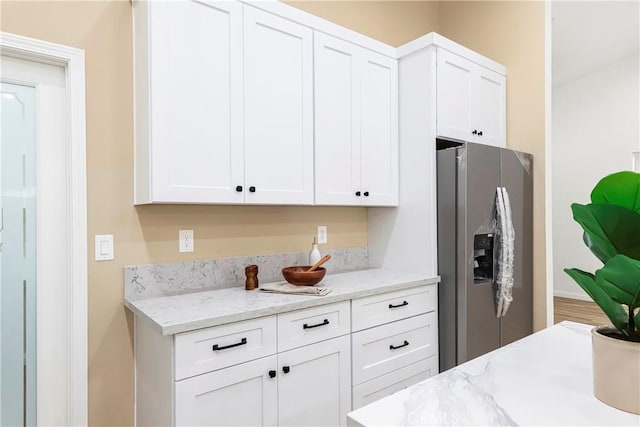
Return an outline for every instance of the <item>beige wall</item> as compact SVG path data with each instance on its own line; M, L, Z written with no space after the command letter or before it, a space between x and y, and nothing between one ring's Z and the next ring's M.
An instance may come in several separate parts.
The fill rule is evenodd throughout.
M131 7L128 1L1 1L1 29L5 31L85 49L86 67L88 205L89 258L93 257L92 240L94 234L115 234L115 260L103 262L89 261L89 424L94 425L133 425L133 376L132 319L122 306L123 266L144 263L309 250L316 225L328 225L330 243L326 247L366 246L366 208L310 207L159 206L133 207L132 54ZM322 10L344 23L354 22L384 41L409 40L427 32L428 28L421 30L421 22L431 22L430 5L404 5L395 10L389 2L351 4L323 3ZM177 230L190 227L195 233L195 253L179 254L177 250ZM384 25L368 24L368 15L387 18ZM413 23L405 27L404 22Z
M536 1L445 1L440 3L440 33L449 38L507 66L507 144L509 148L532 153L534 158L534 328L539 329L546 327L546 298L545 193L544 189L545 135L544 108L545 81L544 2Z
M326 19L393 46L399 46L432 31L439 32L438 24L439 2L435 1L403 1L399 0L387 1L357 1L335 0L285 0L286 3L315 15Z

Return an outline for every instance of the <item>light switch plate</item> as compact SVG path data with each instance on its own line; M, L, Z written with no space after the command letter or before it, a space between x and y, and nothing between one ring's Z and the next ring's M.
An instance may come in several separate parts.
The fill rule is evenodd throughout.
M95 235L95 261L114 260L114 240L113 235Z
M318 226L317 231L317 243L320 244L326 244L328 239L327 232L327 227L325 226Z

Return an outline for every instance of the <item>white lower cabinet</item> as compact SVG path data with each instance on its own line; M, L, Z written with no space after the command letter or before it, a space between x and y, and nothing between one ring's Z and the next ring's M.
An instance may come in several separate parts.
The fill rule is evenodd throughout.
M278 354L278 421L280 426L345 426L347 413L351 410L350 345L350 337L347 335Z
M358 299L352 301L352 393L353 410L363 406L423 380L438 373L437 286L427 286L386 293Z
M437 373L437 339L436 284L328 304L166 336L161 335L148 321L135 319L136 426L346 426L347 415L350 411L415 383Z
M357 409L426 379L438 373L438 357L430 357L432 358L424 359L371 380L353 387L353 410Z
M423 359L435 356L437 349L436 312L429 313L354 333L352 337L353 353L353 362L352 373L354 386Z
M277 409L278 392L277 377L271 378L269 372L274 371L277 363L277 359L275 355L223 369L176 382L175 389L175 425L180 426L274 426L278 425Z
M351 409L350 364L350 340L348 335L285 352L175 382L175 425L180 426L338 426L346 425L346 415Z

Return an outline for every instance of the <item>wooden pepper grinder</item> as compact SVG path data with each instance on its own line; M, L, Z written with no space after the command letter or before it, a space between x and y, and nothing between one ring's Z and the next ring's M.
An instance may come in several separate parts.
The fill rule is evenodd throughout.
M245 289L248 290L253 290L257 288L259 284L258 277L258 265L250 265L245 268L245 276L246 274Z

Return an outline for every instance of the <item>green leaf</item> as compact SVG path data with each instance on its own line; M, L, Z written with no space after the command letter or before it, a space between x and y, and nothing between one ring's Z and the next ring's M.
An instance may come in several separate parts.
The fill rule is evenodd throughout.
M580 224L587 236L583 237L585 242L594 255L604 263L617 254L623 254L635 259L640 259L640 214L634 211L616 205L596 204L582 205L575 203L571 205L574 220Z
M596 272L595 277L596 284L616 302L627 305L633 310L640 307L640 261L632 259L624 255L616 255L608 261L604 267Z
M620 206L634 211L640 214L640 174L633 172L625 171L609 175L600 180L591 193L591 202L597 204L608 204Z
M639 311L634 318L634 322L637 330L640 330L640 311Z
M625 329L628 323L628 318L627 314L621 305L617 303L612 299L597 285L593 274L577 269L564 269L565 272L590 296L609 318L615 327L621 331Z

